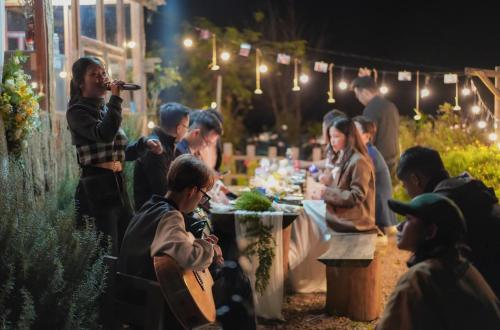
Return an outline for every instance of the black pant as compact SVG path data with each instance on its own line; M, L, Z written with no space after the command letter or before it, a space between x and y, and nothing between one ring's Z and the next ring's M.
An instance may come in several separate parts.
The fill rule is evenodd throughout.
M133 213L126 190L122 172L114 173L109 170L93 167L84 167L76 190L75 199L75 205L77 226L81 228L85 225L86 221L93 221L97 230L105 235L101 241L101 246L107 246L108 237L111 237L111 249L110 254L114 256L118 256L122 240Z

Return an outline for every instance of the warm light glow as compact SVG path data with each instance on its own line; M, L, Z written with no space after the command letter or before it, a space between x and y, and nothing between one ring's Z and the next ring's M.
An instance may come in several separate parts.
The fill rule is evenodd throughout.
M307 84L309 81L309 76L306 74L301 74L299 79L302 84Z
M382 85L380 88L380 93L384 94L384 95L388 93L389 91L388 87L386 85Z
M153 129L155 127L155 123L153 121L149 121L147 125L147 126L149 129Z
M217 107L217 103L215 102L211 102L211 107L212 109L216 109Z
M281 129L285 131L288 130L288 126L284 124L284 126L283 124L281 128L283 128Z
M300 86L294 86L292 89L292 91L300 91L300 89L301 91Z
M68 75L66 71L62 71L59 73L59 77L63 79L65 79L67 76Z
M477 125L480 129L482 129L486 128L487 124L484 120L482 120L478 122Z
M261 89L257 89L253 92L258 95L263 94L263 91Z
M265 73L268 72L268 68L267 65L263 64L259 66L259 70L261 73Z
M136 42L134 41L130 41L127 43L127 47L131 49L135 48L136 46Z
M430 94L430 90L428 88L424 87L420 92L422 98L425 98L429 96Z
M224 50L221 54L221 58L223 61L227 61L229 60L231 56L229 52L225 51Z
M458 105L455 105L453 109L455 111L460 111L461 109L462 108Z
M493 142L497 140L497 134L492 132L492 134L491 132L488 136L488 139Z
M462 90L462 95L464 96L468 96L472 93L471 92L470 88L466 87L465 86Z
M481 112L481 108L477 105L473 105L471 109L472 113L475 114L479 114Z
M417 114L413 117L414 119L414 120L418 121L423 117L419 114Z
M338 87L342 90L346 90L348 87L347 81L346 83L343 79L340 83L339 81Z
M189 48L191 48L193 45L194 44L192 39L190 38L185 38L183 41L183 43L184 47Z
M38 83L36 82L32 82L31 85L32 90L33 89L37 89L38 87Z

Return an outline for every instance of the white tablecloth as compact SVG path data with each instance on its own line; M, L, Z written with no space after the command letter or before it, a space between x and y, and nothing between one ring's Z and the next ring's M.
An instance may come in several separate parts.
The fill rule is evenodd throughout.
M292 224L292 229L289 256L289 277L291 286L294 291L299 293L322 292L326 292L326 273L325 266L316 259L328 250L328 242L331 236L329 229L326 224L325 216L326 214L326 206L323 200L303 200L304 210L300 212L299 216Z
M282 313L282 307L284 291L283 288L284 277L283 268L283 247L282 230L283 212L258 212L260 220L265 225L273 225L272 233L276 244L275 250L275 254L270 271L270 279L266 290L262 296L255 289L255 284L256 278L255 273L259 264L259 259L256 255L250 258L243 256L240 257L240 265L249 278L253 289L256 315L268 319L277 319L284 320ZM247 228L240 220L243 214L256 214L254 213L237 211L235 215L235 225L236 239L241 253L251 241L245 238Z

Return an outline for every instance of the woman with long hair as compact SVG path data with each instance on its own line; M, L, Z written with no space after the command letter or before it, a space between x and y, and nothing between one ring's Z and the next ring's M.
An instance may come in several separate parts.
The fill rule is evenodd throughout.
M376 231L375 222L375 182L373 166L370 158L352 119L342 117L330 124L327 131L330 153L330 167L321 178L321 182L326 185L321 195L325 201L327 210L326 219L329 226L336 231L348 232L369 231Z
M72 139L72 144L76 147L78 163L81 169L81 176L75 193L75 203L78 227L84 225L87 219L94 219L96 229L106 235L111 237L112 248L110 253L117 255L122 238L132 215L132 210L124 182L123 173L123 161L128 160L134 160L148 148L156 152L161 152L161 146L158 141L142 138L132 144L128 145L126 135L120 127L122 120L122 111L120 93L123 82L115 80L111 82L107 76L105 66L97 57L82 57L75 62L72 67L72 77L70 89L70 99L66 116ZM112 94L107 104L104 103L104 96L109 89Z

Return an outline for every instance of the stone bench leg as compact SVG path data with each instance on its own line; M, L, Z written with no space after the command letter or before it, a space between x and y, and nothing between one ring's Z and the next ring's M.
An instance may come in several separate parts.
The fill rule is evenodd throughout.
M327 287L326 312L331 315L345 316L356 321L371 321L379 317L381 306L381 284L380 261L380 255L376 252L374 258L367 267L353 267L349 266L335 267L326 267Z

